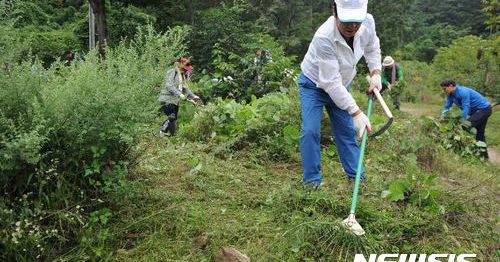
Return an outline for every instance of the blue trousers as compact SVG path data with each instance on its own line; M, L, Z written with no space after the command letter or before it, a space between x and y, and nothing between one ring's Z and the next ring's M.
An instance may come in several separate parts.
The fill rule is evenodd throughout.
M320 159L321 148L320 147L320 126L323 113L323 107L326 107L329 118L332 131L340 160L344 170L347 174L349 178L355 178L357 169L357 165L360 153L359 147L356 138L356 133L352 118L348 112L337 107L327 93L323 90L316 87L316 84L309 79L302 73L298 80L300 95L300 102L302 121L300 143L303 171L303 180L304 184L320 184L322 180L321 172ZM361 175L361 179L364 180L364 166Z

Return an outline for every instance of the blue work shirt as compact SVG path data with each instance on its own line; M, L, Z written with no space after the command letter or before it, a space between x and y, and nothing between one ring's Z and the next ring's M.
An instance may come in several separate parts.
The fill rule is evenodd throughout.
M490 106L489 102L482 95L476 91L470 88L464 86L456 85L455 91L451 94L447 95L445 104L443 110L443 115L450 109L453 104L457 105L462 111L462 119L466 119L468 115L474 112L474 111L486 108Z

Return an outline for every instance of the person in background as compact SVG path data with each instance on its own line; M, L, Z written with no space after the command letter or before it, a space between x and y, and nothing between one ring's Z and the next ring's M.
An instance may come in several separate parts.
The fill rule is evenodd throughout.
M353 182L356 175L357 167L360 151L356 138L361 138L365 129L371 130L369 119L361 110L349 91L350 86L356 74L356 65L363 55L371 73L369 93L376 89L381 90L381 53L379 41L375 28L375 22L373 16L367 13L368 0L335 0L332 7L334 14L316 31L301 65L301 73L298 80L302 123L300 143L303 171L303 184L317 188L321 186L322 180L320 160L321 151L320 142L320 125L324 107L326 107L340 160L349 180ZM361 177L362 184L365 180L364 168Z
M398 110L400 110L400 104L399 97L401 94L405 84L404 80L403 71L399 64L395 63L394 59L390 56L386 56L383 61L382 79L382 83L383 91L389 90L392 100L394 107Z
M442 119L450 109L453 104L459 107L462 111L462 120L465 124L467 120L470 121L470 126L476 128L477 131L475 140L484 142L486 145L485 130L488 119L492 113L492 107L486 98L476 91L468 87L457 85L455 81L451 79L444 79L440 84L444 93L446 94L446 100L441 115ZM488 153L486 149L481 156L488 159Z
M63 55L62 57L65 66L70 66L75 57L75 53L71 50L66 50Z
M272 63L272 55L270 50L266 50L264 47L264 41L262 36L261 34L259 41L259 46L260 46L258 50L256 50L254 59L256 79L257 79L257 83L260 87L263 81L263 74L264 66L269 63Z
M163 123L159 132L159 137L163 137L166 135L174 136L176 133L176 122L178 118L179 104L181 100L190 100L196 103L201 102L201 99L196 95L192 93L187 84L192 72L193 68L189 59L181 56L175 63L173 68L167 71L165 83L160 93L159 99L161 106L160 110L168 117Z

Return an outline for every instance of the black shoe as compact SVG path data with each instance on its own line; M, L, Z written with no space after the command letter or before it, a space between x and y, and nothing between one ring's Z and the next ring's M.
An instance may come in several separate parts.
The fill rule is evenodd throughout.
M480 153L480 156L486 160L489 160L489 156L487 151L484 151Z
M170 121L170 122L167 129L166 129L170 135L171 136L175 136L176 134L176 121Z

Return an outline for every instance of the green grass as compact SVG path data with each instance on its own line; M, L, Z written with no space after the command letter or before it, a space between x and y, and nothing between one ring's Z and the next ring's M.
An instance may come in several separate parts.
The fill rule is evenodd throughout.
M418 121L404 113L396 112L396 122L389 132L380 138L369 142L366 159L367 185L361 192L357 218L367 232L365 237L360 238L346 232L339 224L348 215L352 189L346 180L338 160L328 156L326 149L322 156L322 167L326 188L320 191L304 190L301 185L301 167L297 151L289 163L278 163L259 158L258 152L250 151L233 152L222 157L215 157L212 152L213 145L190 143L179 138L158 140L152 137L145 138L136 151L143 152L133 173L132 183L135 193L120 196L111 228L113 239L110 243L111 256L120 261L212 261L214 254L223 246L232 246L246 254L254 261L351 261L354 253L478 253L481 261L492 261L495 257L498 235L495 226L498 220L498 178L494 175L500 170L496 166L473 159L462 159L431 144L418 128ZM381 197L381 192L388 188L389 183L399 177L430 172L439 176L432 188L438 192L437 201L440 208L434 209L405 202L391 202ZM415 144L423 143L434 150L404 151L400 146L402 134L413 134L406 139ZM416 154L416 162L407 160L409 154ZM195 243L202 238L208 239L200 244Z
M298 150L285 162L274 162L266 158L258 147L250 147L241 151L222 150L222 144L189 142L181 137L159 139L152 136L144 137L139 145L131 150L131 156L137 155L129 179L120 190L111 194L112 212L110 223L110 236L106 241L107 255L100 259L122 261L212 261L217 251L224 246L231 246L248 255L252 261L351 261L355 253L477 253L481 261L492 261L499 258L495 254L498 244L498 203L499 167L474 158L462 158L439 147L426 131L426 118L396 111L394 125L381 137L369 140L365 159L367 186L361 188L356 219L368 233L363 237L354 236L340 225L349 213L352 189L343 172L337 155L328 150L329 142L325 142L322 153L322 172L326 186L320 192L302 187L302 169ZM435 196L436 205L412 204L406 196L405 201L393 202L380 196L394 180L410 176L437 175L430 188ZM185 123L193 114L193 105L186 105L181 108L181 121ZM78 248L58 259L69 262L79 257ZM417 184L412 192L427 192L427 187ZM375 105L374 115L381 115L380 106ZM498 122L491 121L488 128L498 126Z

